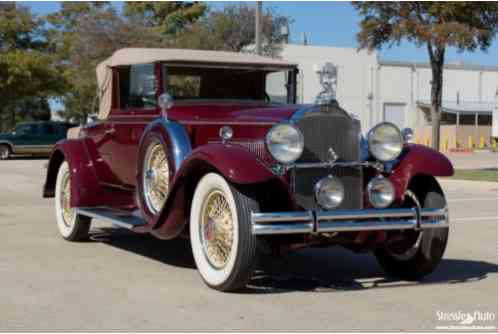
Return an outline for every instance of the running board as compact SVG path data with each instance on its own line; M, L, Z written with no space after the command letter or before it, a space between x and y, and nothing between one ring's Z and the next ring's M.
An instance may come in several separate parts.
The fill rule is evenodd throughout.
M102 207L96 208L76 208L76 213L80 215L102 220L109 222L117 226L128 229L133 229L145 225L144 220L140 217L128 211L114 209Z

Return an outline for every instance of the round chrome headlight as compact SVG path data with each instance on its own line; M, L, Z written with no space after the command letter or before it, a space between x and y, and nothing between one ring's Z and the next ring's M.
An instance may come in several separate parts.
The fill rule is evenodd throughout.
M393 184L386 178L381 176L373 178L368 184L367 190L370 203L376 208L385 208L392 204L394 200L395 196L395 190Z
M300 157L303 151L304 145L304 141L302 133L298 128L291 124L284 123L282 124L278 124L271 128L267 134L265 139L267 148L272 156L281 163L286 164L292 163Z
M368 143L371 154L377 159L383 162L394 160L400 155L403 147L403 138L399 129L394 124L388 123L381 123L369 131L368 136Z
M344 198L344 186L342 182L337 178L332 176L328 176L320 180L315 186L315 197L318 203L322 208L327 209L333 209L338 207L342 202Z

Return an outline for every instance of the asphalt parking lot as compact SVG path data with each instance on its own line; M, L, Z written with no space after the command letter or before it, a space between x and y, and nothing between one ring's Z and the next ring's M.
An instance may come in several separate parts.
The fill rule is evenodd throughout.
M433 330L438 326L458 325L458 321L438 320L438 312L491 312L496 315L493 321L475 321L472 325L493 326L498 328L498 217L498 183L445 180L441 181L448 198L452 222L449 245L444 259L436 271L420 283L393 280L386 277L371 255L354 253L338 248L301 250L279 258L265 260L265 272L255 277L246 292L235 294L225 294L206 288L196 270L188 242L184 240L160 241L148 236L135 235L97 222L93 228L91 242L67 243L58 234L53 216L53 200L41 199L45 160L18 159L0 162L0 330L242 330L344 330L351 329L380 330L384 329Z

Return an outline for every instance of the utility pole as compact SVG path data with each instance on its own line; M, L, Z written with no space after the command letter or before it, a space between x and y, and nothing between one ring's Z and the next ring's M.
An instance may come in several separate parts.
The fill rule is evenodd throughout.
M255 20L255 46L256 54L260 55L261 53L261 46L262 40L261 42L262 28L262 1L257 1L257 3L255 15L256 15Z

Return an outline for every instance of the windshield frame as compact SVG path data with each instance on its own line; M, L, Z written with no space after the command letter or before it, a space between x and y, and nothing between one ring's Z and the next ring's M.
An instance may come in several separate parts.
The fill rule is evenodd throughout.
M238 70L248 70L269 72L284 71L288 72L286 85L287 95L286 100L287 104L296 104L297 82L297 77L298 71L297 66L277 66L259 65L261 66L250 64L246 65L236 64L237 65L223 63L217 64L207 64L176 62L159 62L159 94L167 93L165 86L166 74L168 66L169 67L206 68L213 69L223 69L227 70L231 69ZM239 99L227 98L228 101L238 101L250 103L255 103L274 104L277 103L270 100L248 99ZM187 99L177 100L177 102L190 103L194 103L204 101L223 101L222 99L216 98L212 99L208 98L206 99Z

